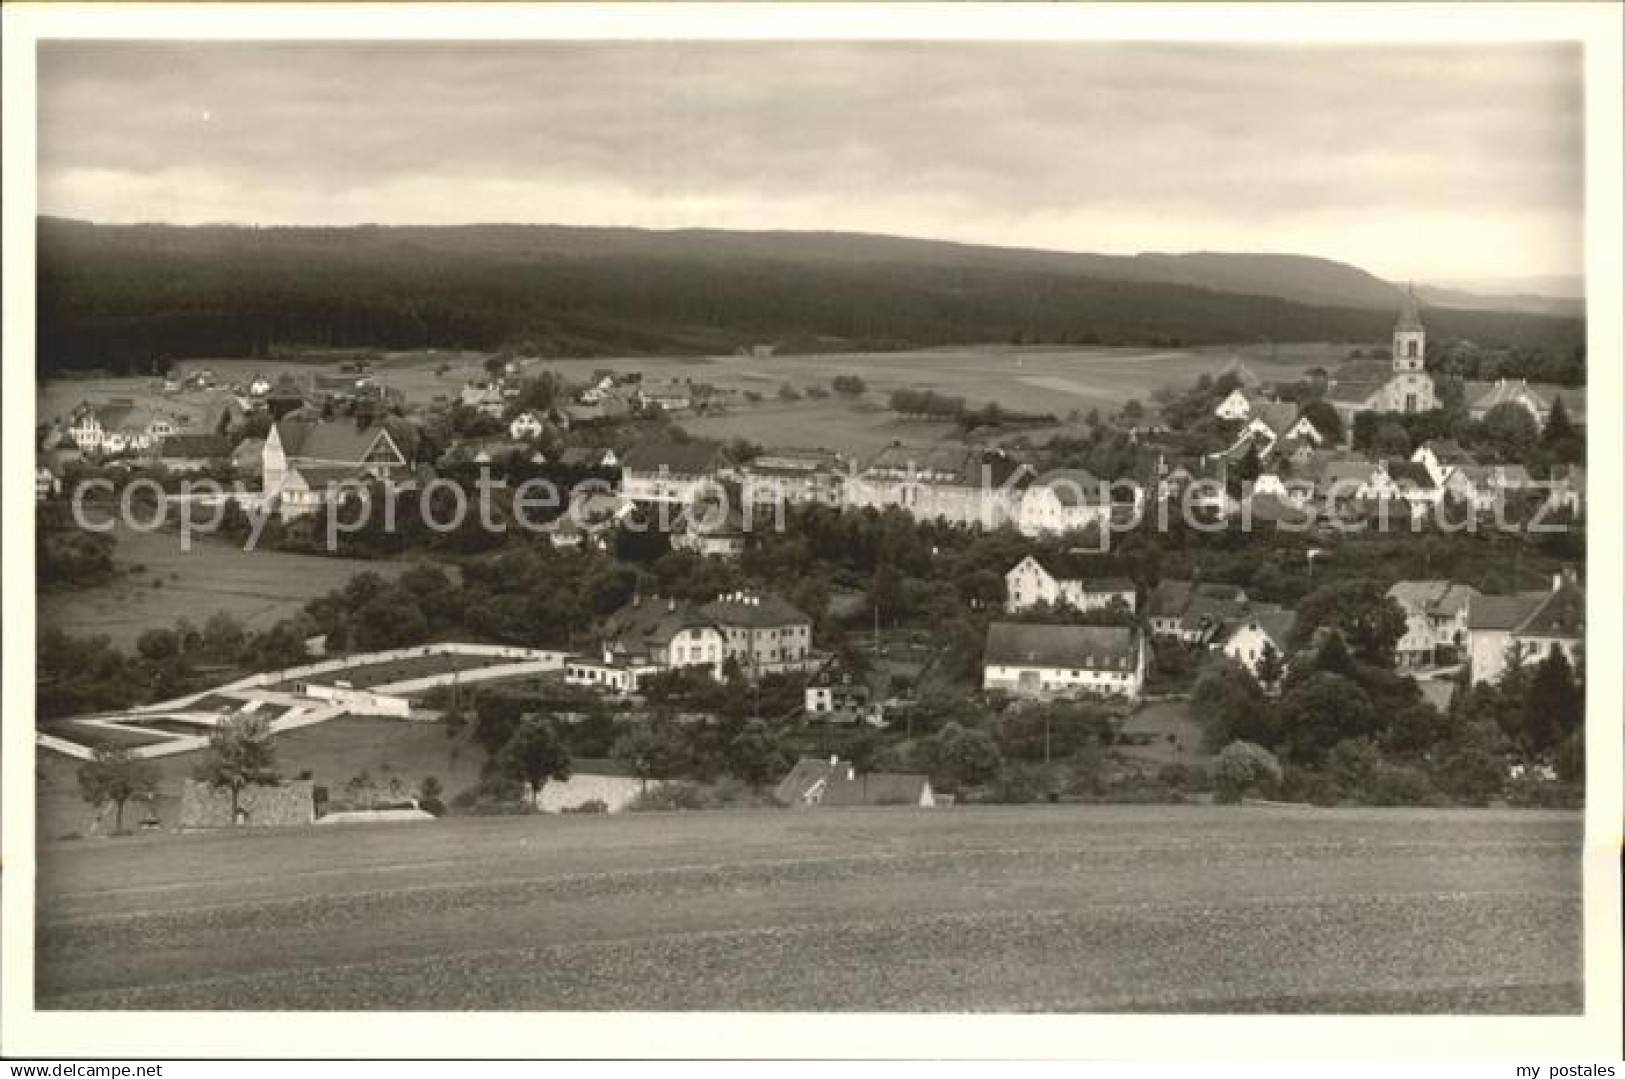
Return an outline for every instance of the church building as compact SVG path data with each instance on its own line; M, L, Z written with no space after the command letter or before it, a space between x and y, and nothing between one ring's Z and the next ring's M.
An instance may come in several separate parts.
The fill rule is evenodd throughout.
M1440 406L1433 379L1424 369L1425 333L1413 291L1408 291L1403 309L1393 331L1391 360L1357 359L1345 363L1330 376L1326 398L1338 412L1346 431L1352 431L1354 417L1359 412L1404 413L1431 411Z

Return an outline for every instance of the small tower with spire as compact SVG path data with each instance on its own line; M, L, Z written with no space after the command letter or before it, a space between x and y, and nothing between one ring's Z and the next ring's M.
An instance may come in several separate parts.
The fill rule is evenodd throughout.
M1419 373L1424 369L1425 345L1425 331L1420 318L1418 303L1412 286L1408 286L1404 304L1393 331L1392 356L1393 371L1397 374Z

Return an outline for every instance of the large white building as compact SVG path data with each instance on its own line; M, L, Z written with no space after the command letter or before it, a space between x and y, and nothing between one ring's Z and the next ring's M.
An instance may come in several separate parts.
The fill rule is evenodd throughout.
M983 688L1034 699L1095 695L1137 698L1143 687L1147 662L1144 640L1137 628L1121 626L1085 626L997 622L989 626L984 654Z
M1446 580L1408 580L1396 582L1386 594L1399 605L1406 615L1406 631L1396 644L1396 664L1402 667L1421 667L1453 662L1465 654L1468 640L1468 614L1471 604L1481 596L1476 589Z
M354 421L303 420L289 417L274 423L261 449L264 498L277 501L279 515L288 518L315 512L342 492L343 485L392 480L406 467L406 459L388 431L381 425L358 426Z
M621 459L621 495L637 503L688 506L715 487L720 480L735 478L736 473L734 463L721 448L711 443L642 442L631 447Z
M1021 466L1003 451L986 451L949 444L921 447L894 444L878 452L844 487L843 505L853 508L900 508L918 520L940 520L952 524L993 529L1015 520L1020 500L1019 481L1024 473Z

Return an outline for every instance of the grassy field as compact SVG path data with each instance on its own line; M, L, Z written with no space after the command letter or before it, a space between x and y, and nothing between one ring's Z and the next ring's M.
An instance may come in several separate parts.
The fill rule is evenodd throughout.
M43 1009L494 1009L1572 1013L1582 1008L1579 815L1540 812L1336 811L1194 807L964 807L950 810L742 811L599 817L470 818L397 825L320 826L296 831L45 844L39 852L36 994Z
M1146 401L1159 385L1186 383L1240 358L1264 379L1291 379L1313 366L1333 366L1349 352L1344 345L1297 344L1171 349L990 345L879 353L846 353L760 357L645 357L536 360L525 365L522 375L549 369L583 382L599 369L641 373L652 387L690 379L737 392L756 391L765 397L759 405L739 404L732 412L704 417L685 415L679 421L696 435L719 438L743 437L766 444L827 447L862 454L896 440L928 442L950 433L950 425L901 419L882 407L892 389L924 386L978 404L996 402L1010 409L1054 414L1063 421L1071 411L1114 410L1131 397ZM420 351L386 354L373 373L379 382L399 391L409 403L426 404L438 396L454 396L466 380L484 378L483 354ZM122 395L184 411L198 395L158 397L153 378L48 381L40 391L40 415L61 415L80 400ZM305 364L218 358L183 362L182 369L211 368L222 382L247 381L261 371L272 377L287 371L302 379L314 373L337 373L338 363ZM802 392L814 384L825 388L837 374L859 374L870 387L866 397L854 402L832 398L785 403L776 399L779 386L787 382ZM1047 429L1027 432L1041 438Z
M88 588L55 590L38 594L38 618L42 627L55 627L77 636L107 635L116 646L130 650L141 633L153 628L168 628L183 616L199 626L218 610L231 614L252 630L263 630L302 608L308 601L342 586L354 575L368 570L390 578L410 566L410 561L354 560L259 550L247 551L228 543L195 538L190 551L182 550L178 534L164 531L142 533L121 529L116 534L115 566L124 572L141 565L141 573L122 572L106 585Z
M325 673L292 679L270 685L264 688L288 692L301 683L335 684L342 681L355 689L363 689L446 673L484 669L489 667L510 665L513 661L478 655L446 654L432 654L359 665Z

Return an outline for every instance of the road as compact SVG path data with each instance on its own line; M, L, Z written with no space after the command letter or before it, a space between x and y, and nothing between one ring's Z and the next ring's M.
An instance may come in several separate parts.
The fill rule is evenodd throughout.
M469 1009L1336 1012L1580 1013L1581 1009L1581 818L1567 813L1182 807L1042 807L912 810L741 811L597 817L458 819L420 824L327 826L298 831L63 842L40 849L36 992L41 1009Z

